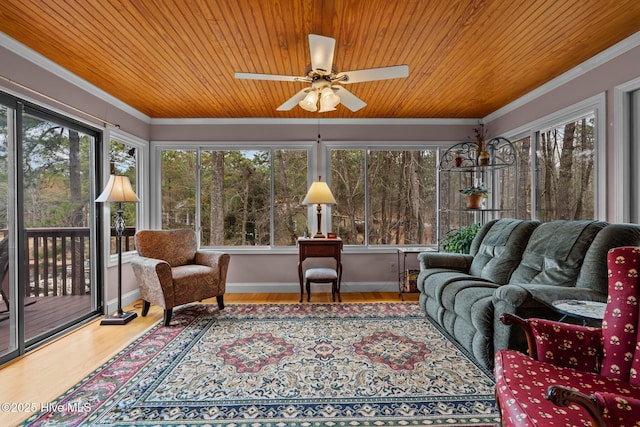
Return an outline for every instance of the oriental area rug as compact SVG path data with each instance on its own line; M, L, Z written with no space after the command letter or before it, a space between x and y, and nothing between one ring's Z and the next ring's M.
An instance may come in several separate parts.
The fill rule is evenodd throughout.
M229 305L220 312L216 305L194 304L177 308L171 327L163 327L160 323L50 405L52 410L33 415L23 424L31 426L57 425L132 426L136 425L253 427L392 426L495 426L499 421L493 393L493 377L477 366L430 322L415 303L375 303L371 304L321 304Z

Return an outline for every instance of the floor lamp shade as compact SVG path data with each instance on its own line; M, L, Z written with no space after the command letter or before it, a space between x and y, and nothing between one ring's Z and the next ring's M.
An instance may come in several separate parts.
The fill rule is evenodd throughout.
M319 180L312 183L302 203L302 204L307 205L317 204L317 232L314 236L314 238L325 238L321 231L321 218L322 204L336 204L336 201L331 191L326 182L323 182Z
M140 201L133 190L129 177L117 175L110 175L108 182L103 191L96 200L96 202L138 202Z
M125 176L115 175L111 175L104 190L96 200L96 202L114 202L119 204L116 213L115 227L118 259L118 305L116 313L103 318L100 325L123 325L138 316L135 312L124 312L122 309L122 246L121 242L123 233L125 229L125 223L123 215L122 202L133 202L135 203L140 201L132 188L129 178Z

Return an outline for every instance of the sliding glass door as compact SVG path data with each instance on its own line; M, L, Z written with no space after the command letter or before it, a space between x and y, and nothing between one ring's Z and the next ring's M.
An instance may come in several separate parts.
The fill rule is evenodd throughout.
M95 309L91 272L91 244L90 221L93 201L91 196L92 176L92 155L96 142L96 136L60 120L25 110L22 121L23 135L22 151L23 163L22 213L25 235L25 342L28 344L91 314Z
M15 198L15 186L10 159L14 157L11 141L15 140L14 123L14 116L15 110L6 104L11 104L8 99L3 99L0 95L0 228L1 232L0 239L0 273L1 277L0 288L0 357L17 354L18 348L17 311L12 309L11 294L15 295L14 276L15 263L10 261L15 259L15 248L12 243L15 239L15 230L13 212Z
M98 313L101 303L96 279L95 244L94 179L96 152L100 135L94 130L52 114L16 103L7 102L0 106L0 204L0 228L2 232L0 259L3 270L0 306L0 362L21 354L58 333Z

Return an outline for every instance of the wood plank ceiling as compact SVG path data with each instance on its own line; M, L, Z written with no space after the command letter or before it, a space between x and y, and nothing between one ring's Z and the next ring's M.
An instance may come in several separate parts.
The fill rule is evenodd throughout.
M0 15L1 31L152 118L462 118L483 117L640 30L640 0L408 0L401 1L345 0L113 0L97 1L75 0L3 0ZM334 113L310 113L298 107L283 113L275 109L306 85L296 82L234 80L235 71L303 76L309 61L308 33L336 38L334 67L339 71L407 64L410 70L409 78L351 84L347 88L369 105L355 113L340 105Z

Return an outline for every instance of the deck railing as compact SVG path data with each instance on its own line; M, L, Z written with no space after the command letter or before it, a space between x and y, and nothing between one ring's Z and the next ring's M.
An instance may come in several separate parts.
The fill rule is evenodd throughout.
M25 261L25 296L32 297L78 295L84 295L90 293L91 288L90 259L90 228L80 228L68 227L66 228L30 228L26 230L27 243ZM134 250L133 238L136 229L128 226L123 235L122 244L123 251ZM116 241L115 232L112 228L110 246L111 252L115 253Z
M27 275L25 294L31 296L85 295L90 291L90 277L88 277L90 252L89 247L89 228L58 228L50 229L36 228L26 230L27 244L27 255L25 260Z

